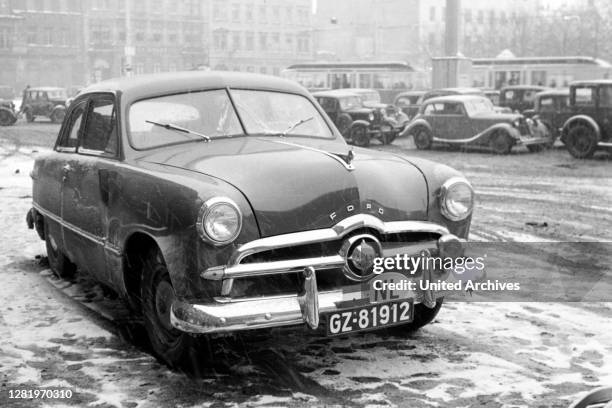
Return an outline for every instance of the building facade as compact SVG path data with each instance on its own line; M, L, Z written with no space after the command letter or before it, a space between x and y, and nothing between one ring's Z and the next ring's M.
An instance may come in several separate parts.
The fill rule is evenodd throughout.
M312 23L311 0L211 0L208 4L210 43L209 65L212 69L251 72L278 75L282 69L293 63L312 60Z

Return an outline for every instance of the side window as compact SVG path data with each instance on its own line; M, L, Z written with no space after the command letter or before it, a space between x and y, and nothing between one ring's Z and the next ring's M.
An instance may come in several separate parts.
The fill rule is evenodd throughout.
M554 99L551 97L547 97L543 98L540 98L539 103L539 110L542 112L554 112L555 109L554 104Z
M610 86L603 85L599 87L599 105L602 107L608 107L606 108L612 107L612 87Z
M85 112L86 102L81 102L71 111L67 126L66 127L58 146L60 149L64 149L74 151L78 144L78 140L81 132L81 128Z
M116 113L114 100L113 96L97 96L93 97L88 110L87 119L83 136L81 139L80 148L101 153L112 156L115 156L118 152L118 144L116 128Z
M594 106L594 102L593 87L581 87L579 88L575 88L574 93L574 101L575 105L580 106Z
M533 101L535 98L536 91L528 90L526 90L523 95L523 101L528 102L533 102Z

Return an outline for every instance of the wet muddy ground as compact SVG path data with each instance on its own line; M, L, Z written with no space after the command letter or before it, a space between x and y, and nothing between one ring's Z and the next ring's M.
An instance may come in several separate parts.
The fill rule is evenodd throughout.
M52 144L57 125L20 123L15 128L0 128L0 229L5 232L0 254L0 298L4 302L0 314L0 406L186 407L280 406L517 407L565 407L579 394L594 387L612 384L612 303L598 302L454 302L445 304L434 323L413 334L397 329L333 339L305 329L269 331L213 340L204 358L210 365L197 379L169 370L150 355L138 321L129 318L122 305L85 277L71 283L55 279L47 268L43 242L25 226L25 214L32 201L28 174L37 149ZM522 150L502 158L483 152L453 152L441 149L425 152L415 151L410 141L399 141L392 146L371 146L400 154L416 155L448 164L462 171L473 182L478 195L471 238L477 241L515 242L577 241L612 242L612 161L605 153L590 161L575 161L561 148L533 155ZM27 387L71 388L74 392L71 399L34 401L9 399L8 390ZM517 262L525 255L517 252Z

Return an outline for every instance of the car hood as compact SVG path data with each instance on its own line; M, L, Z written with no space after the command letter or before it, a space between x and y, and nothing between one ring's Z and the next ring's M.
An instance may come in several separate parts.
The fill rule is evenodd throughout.
M402 158L364 149L354 149L353 170L349 170L334 153L344 155L348 153L349 147L340 142L293 137L289 138L251 137L215 140L209 143L188 144L160 149L138 158L145 161L187 170L211 176L225 181L241 191L253 209L262 237L300 231L331 227L342 219L360 213L373 214L384 221L407 220L425 220L427 216L428 190L425 178L417 167Z
M360 107L362 108L357 108L347 109L346 112L354 114L358 114L367 115L370 113L371 113L376 109L365 107Z

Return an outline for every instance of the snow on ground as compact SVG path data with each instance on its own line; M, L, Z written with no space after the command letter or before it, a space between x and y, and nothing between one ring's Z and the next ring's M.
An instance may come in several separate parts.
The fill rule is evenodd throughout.
M33 158L44 150L0 145L0 229L6 233L0 253L0 298L4 302L0 314L0 407L18 404L7 399L5 390L12 387L69 387L76 392L72 400L25 402L22 406L152 407L181 405L185 407L288 406L336 405L341 406L455 407L462 406L508 407L539 406L564 407L582 391L612 382L612 303L448 303L434 323L417 333L408 334L399 329L332 339L304 330L273 332L268 338L248 345L245 353L234 347L222 353L229 368L195 380L162 366L138 344L125 340L111 314L103 313L104 304L88 297L78 285L55 280L44 265L44 243L25 226L25 214L31 203L30 171ZM491 227L492 215L472 233L479 240L547 241L555 238L516 228L504 234ZM274 350L280 358L268 358L265 365L260 359L264 350Z

